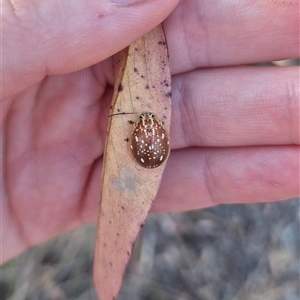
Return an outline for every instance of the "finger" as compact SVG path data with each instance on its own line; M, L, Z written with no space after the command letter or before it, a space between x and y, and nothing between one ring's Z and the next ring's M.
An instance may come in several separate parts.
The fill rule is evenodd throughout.
M200 67L234 65L285 59L299 57L299 0L285 1L251 1L247 0L235 1L202 1L192 0L190 1L182 1L165 23L165 27L170 54L172 73L175 74L191 70Z
M156 26L167 17L177 4L178 0L155 1L131 0L128 5L116 5L108 1L103 0L77 1L71 5L68 0L58 1L20 1L16 2L6 1L3 8L3 52L3 61L2 68L6 71L3 80L3 92L2 99L21 90L47 75L72 72L94 64L101 61L119 51ZM111 0L115 2L124 3L127 1ZM18 48L14 45L23 45Z
M172 149L194 146L235 146L258 145L278 145L299 144L300 115L299 67L293 67L240 67L238 68L224 68L196 71L175 76L173 80L172 91L173 110L171 135Z
M250 203L268 202L287 199L299 196L299 164L299 155L300 151L298 146L283 147L268 147L234 148L210 149L199 149L199 148L183 150L172 152L165 171L161 185L152 209L153 212L177 212L187 210L199 209L219 204Z

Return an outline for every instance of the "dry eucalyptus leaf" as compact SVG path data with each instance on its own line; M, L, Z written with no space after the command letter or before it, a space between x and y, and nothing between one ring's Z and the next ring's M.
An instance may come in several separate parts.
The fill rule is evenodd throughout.
M157 139L155 146L160 145L162 139L166 142L170 129L171 107L171 80L167 48L163 30L161 25L132 44L117 56L115 67L116 75L115 87L106 143L102 183L102 190L95 251L94 276L96 287L101 300L115 299L121 286L124 272L130 258L133 246L146 218L157 193L166 162L163 155L168 156L168 150L161 149L158 161L163 163L158 166L154 165L150 168L145 168L152 161L142 155L148 155L154 149L154 145L143 146L147 141L140 135L142 131L133 132L133 127L143 112L150 112L150 120L143 121L152 125L151 115L155 114L154 124L158 125L160 135ZM157 131L150 131L156 135ZM136 153L140 148L142 152ZM138 125L143 125L142 120ZM133 150L129 145L133 145Z

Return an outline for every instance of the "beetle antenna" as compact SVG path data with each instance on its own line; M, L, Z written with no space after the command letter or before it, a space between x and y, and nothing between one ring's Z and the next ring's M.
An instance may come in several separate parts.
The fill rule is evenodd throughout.
M115 113L108 116L108 118L116 115L120 115L133 114L137 114L135 113L131 113L122 112L118 113Z

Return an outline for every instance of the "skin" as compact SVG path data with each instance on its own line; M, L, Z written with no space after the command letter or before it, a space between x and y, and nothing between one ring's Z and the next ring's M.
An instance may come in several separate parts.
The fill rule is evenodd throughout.
M69 1L3 0L2 48L1 139L2 143L1 210L1 263L34 246L62 232L97 219L103 153L108 113L114 84L111 56L150 30L165 19L164 26L168 43L173 84L173 110L171 136L171 153L152 212L169 212L199 209L219 204L269 202L299 197L299 67L255 67L246 65L261 62L299 57L299 1L255 1L251 0L231 1L186 1L166 0L141 1L127 6L114 5L104 0L78 1L70 6Z

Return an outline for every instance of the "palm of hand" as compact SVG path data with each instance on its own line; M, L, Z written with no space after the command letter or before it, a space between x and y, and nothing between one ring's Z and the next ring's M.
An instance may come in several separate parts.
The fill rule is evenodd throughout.
M5 120L9 130L6 131L6 139L7 155L4 193L11 202L5 202L7 210L14 213L14 219L5 213L4 218L11 218L9 222L14 227L16 235L20 235L25 243L31 244L44 239L45 232L50 235L57 234L57 228L68 229L95 218L95 205L99 200L102 157L106 130L108 110L112 94L112 88L106 80L103 75L97 75L97 71L101 68L111 77L112 73L111 67L104 67L100 64L68 75L46 77L46 78L15 97L4 101L4 109L9 106L9 112Z
M10 105L9 112L5 120L7 127L6 138L7 138L5 155L7 160L5 164L6 169L5 178L5 194L10 201L9 208L17 220L15 229L20 230L19 234L24 235L26 243L43 240L44 232L53 235L57 233L57 228L68 228L73 227L89 220L95 216L94 210L99 197L99 190L101 167L101 158L104 146L108 108L110 101L112 87L94 70L103 66L99 65L72 74L48 77L15 97L4 101L4 109ZM85 206L93 206L89 209Z

